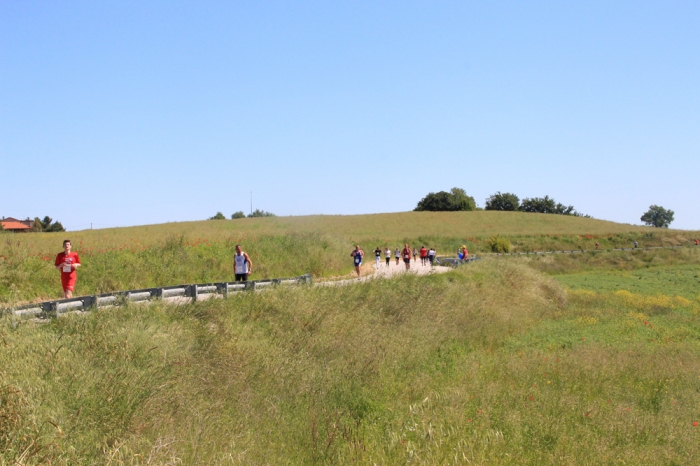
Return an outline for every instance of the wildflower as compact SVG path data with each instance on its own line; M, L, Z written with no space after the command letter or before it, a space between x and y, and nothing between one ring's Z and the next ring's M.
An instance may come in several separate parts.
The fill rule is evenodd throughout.
M698 422L699 421L695 421L691 424L695 427L697 427L699 425Z

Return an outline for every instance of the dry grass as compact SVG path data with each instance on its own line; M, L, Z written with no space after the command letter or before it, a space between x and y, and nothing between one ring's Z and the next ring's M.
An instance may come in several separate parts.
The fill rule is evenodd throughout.
M585 292L567 294L554 281L517 262L486 261L445 275L379 280L341 288L290 288L179 307L130 308L65 318L41 328L5 319L0 331L0 382L4 414L13 420L10 429L0 430L0 464L12 464L22 456L24 464L374 464L603 464L623 461L632 464L696 464L700 429L691 423L700 419L698 385L700 332L693 302ZM640 298L649 309L642 320L635 309Z

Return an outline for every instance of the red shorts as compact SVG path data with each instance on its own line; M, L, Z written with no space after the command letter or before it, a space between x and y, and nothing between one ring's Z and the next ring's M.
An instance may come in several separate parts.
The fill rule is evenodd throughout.
M76 274L62 273L61 276L62 285L64 292L67 291L74 291L77 276Z

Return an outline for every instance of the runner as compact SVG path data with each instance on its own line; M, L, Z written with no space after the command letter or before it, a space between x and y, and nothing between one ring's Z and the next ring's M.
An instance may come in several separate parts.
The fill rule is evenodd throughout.
M595 244L595 249L598 250L599 250L599 244L597 241Z
M389 267L390 267L391 251L392 250L388 247L386 247L385 252L386 262L386 266Z
M381 254L382 252L379 246L378 245L374 252L375 254L376 264L376 268L379 269L380 265L381 258Z
M406 270L410 270L410 264L411 256L412 252L408 244L405 244L403 249L402 251L402 255L405 265Z
M427 256L428 254L428 250L424 247L426 246L422 246L419 253L420 255L421 261L421 265L424 266L426 265Z
M358 280L360 280L361 274L361 270L362 260L364 256L364 252L363 252L358 244L352 252L351 255L354 259L355 270L357 274Z
M401 256L400 251L398 247L395 250L395 255L396 265L398 266L399 264L400 254Z
M412 251L413 257L413 262L416 263L417 259L417 249L414 247Z
M64 251L57 255L55 261L55 266L57 270L61 271L61 279L64 298L71 298L74 290L77 277L76 269L81 266L78 254L71 252L71 241L67 239L63 243Z
M469 257L469 253L467 248L466 245L463 245L462 248L462 260L464 261L468 261Z
M249 256L246 252L243 252L240 244L235 246L236 252L234 256L234 265L235 281L241 281L246 282L248 278L252 271L252 262Z
M638 248L638 242L636 241L634 241L634 248Z
M431 267L432 267L434 262L436 251L431 247L428 253L428 257Z
M695 246L699 246L700 244L700 240L696 239L695 240Z

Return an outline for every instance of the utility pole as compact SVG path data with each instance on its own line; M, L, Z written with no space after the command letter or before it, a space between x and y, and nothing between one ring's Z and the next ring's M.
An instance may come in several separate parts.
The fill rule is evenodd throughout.
M251 192L251 198L250 211L251 216L253 211L252 208L253 202L252 191Z

